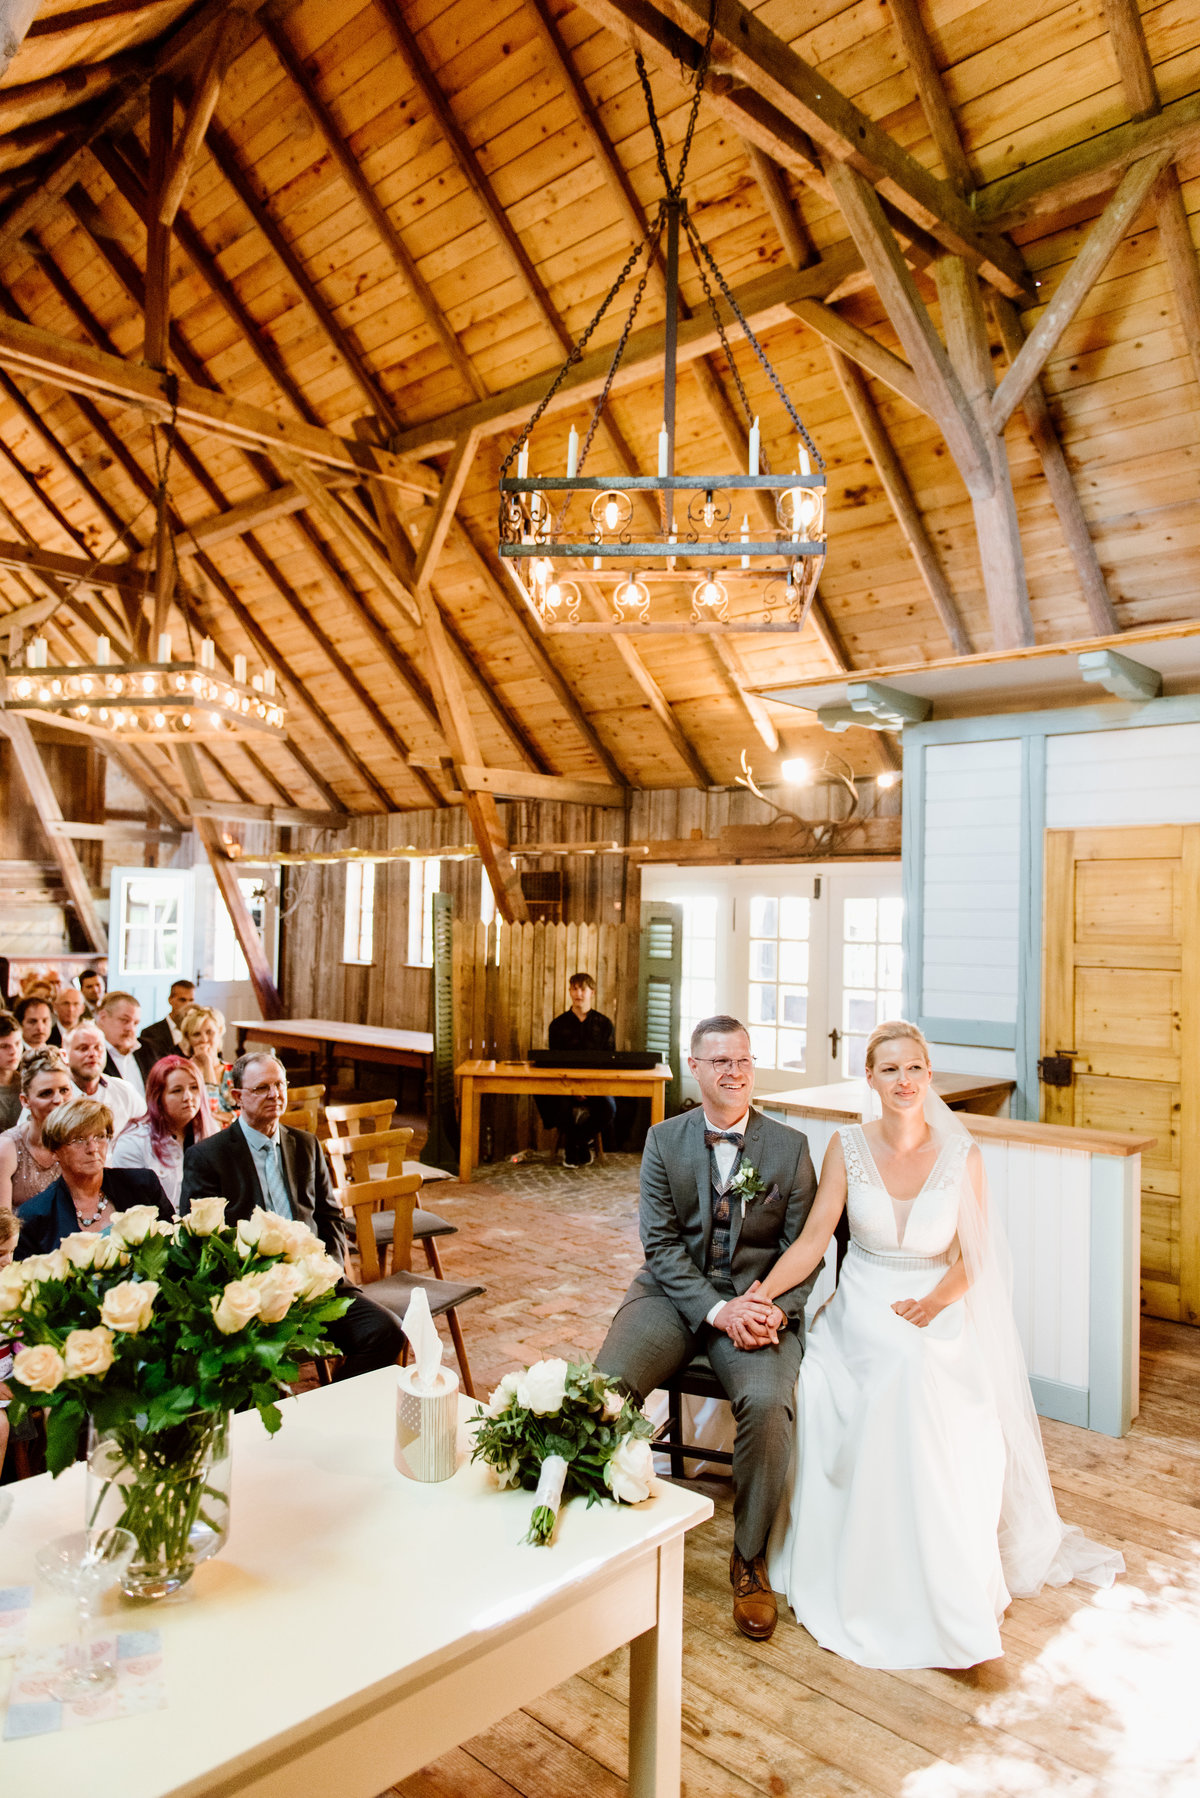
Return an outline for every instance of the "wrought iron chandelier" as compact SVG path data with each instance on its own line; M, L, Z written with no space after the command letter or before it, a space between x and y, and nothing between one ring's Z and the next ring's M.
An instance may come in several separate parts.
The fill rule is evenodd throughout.
M643 58L636 57L665 192L656 215L501 467L498 554L511 564L537 625L549 632L798 632L806 620L825 555L824 462L689 214L682 190L713 40L711 23L695 83L678 173L672 181ZM681 233L692 255L749 430L746 472L676 473L676 397ZM586 476L585 464L665 236L664 404L656 475ZM532 433L638 263L643 268L582 443L571 427L565 476L529 472ZM714 283L787 411L797 439L794 471L772 473L762 452L760 432L729 342ZM584 600L591 600L593 616L583 616Z
M268 670L247 680L246 657L235 655L232 679L216 667L214 642L206 638L199 645L199 659L172 659L170 636L158 638L156 662L113 662L108 637L98 638L96 663L49 666L47 640L35 637L25 648L23 667L7 666L3 682L5 709L43 714L124 740L200 740L252 734L281 735L286 715L276 693L274 673Z

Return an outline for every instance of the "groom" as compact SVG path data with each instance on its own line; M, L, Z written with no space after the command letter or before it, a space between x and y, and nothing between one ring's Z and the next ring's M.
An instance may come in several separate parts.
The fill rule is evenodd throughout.
M735 1532L731 1566L734 1621L746 1636L765 1641L774 1631L777 1610L764 1559L767 1538L787 1477L793 1442L796 1382L803 1353L803 1307L817 1274L768 1306L746 1294L800 1233L815 1195L816 1182L806 1137L749 1109L755 1075L748 1034L740 1020L722 1015L702 1020L692 1033L689 1067L700 1088L702 1105L657 1125L648 1134L641 1167L640 1230L646 1261L622 1302L596 1360L598 1367L642 1400L699 1352L705 1353L731 1404L736 1424L733 1467Z

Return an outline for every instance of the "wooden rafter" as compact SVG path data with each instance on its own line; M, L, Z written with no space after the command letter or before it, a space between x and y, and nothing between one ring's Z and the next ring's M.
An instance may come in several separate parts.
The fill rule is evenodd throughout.
M241 40L245 16L239 6L231 5L226 15L214 28L205 57L197 76L189 106L159 187L157 222L168 229L172 226L202 146L218 100L226 69Z
M63 815L26 718L19 713L0 711L0 732L7 737L33 804L59 866L73 908L90 948L102 954L107 952L107 933L96 909L88 880L71 839L53 832L52 826L62 821Z
M710 102L734 121L740 132L807 179L822 168L827 179L836 165L854 169L907 217L946 248L978 265L992 283L1015 299L1025 295L1027 280L1019 254L1004 238L984 227L951 185L935 177L866 114L736 0L715 0L714 61L721 73L709 79ZM670 19L646 0L587 0L587 10L625 39L630 35L661 62L664 52L689 72L698 65L701 44L710 26L710 0L672 0ZM775 120L791 128L780 133Z

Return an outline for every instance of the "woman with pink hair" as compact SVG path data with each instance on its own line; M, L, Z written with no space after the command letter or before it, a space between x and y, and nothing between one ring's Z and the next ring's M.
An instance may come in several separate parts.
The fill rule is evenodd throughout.
M115 1168L145 1168L158 1176L174 1210L178 1213L185 1150L193 1143L215 1133L218 1127L209 1109L204 1082L194 1063L181 1055L168 1055L154 1064L146 1078L146 1115L128 1124L115 1143L108 1165Z

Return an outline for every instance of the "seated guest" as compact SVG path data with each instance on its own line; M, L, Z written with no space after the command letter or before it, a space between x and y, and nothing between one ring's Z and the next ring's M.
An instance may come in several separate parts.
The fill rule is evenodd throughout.
M47 1046L60 1046L55 1024L54 1012L49 999L35 992L18 999L13 1007L13 1014L20 1026L25 1052L31 1052Z
M21 1214L21 1235L17 1259L54 1251L66 1237L80 1232L101 1235L109 1228L115 1213L139 1205L153 1205L163 1221L173 1221L172 1207L156 1175L145 1169L110 1169L106 1164L112 1136L112 1114L104 1104L88 1099L75 1099L56 1108L43 1127L43 1140L55 1157L59 1174L52 1184L26 1204Z
M83 1019L86 1005L82 992L75 986L65 983L54 998L54 1008L57 1032L61 1041L65 1042L67 1037Z
M592 1143L599 1132L611 1130L616 1114L615 1101L609 1097L582 1099L547 1097L535 1099L544 1127L557 1130L565 1140L564 1162L571 1166L585 1166L593 1159ZM588 972L573 973L569 981L570 1009L552 1019L548 1029L548 1047L552 1050L611 1050L615 1048L615 1029L610 1019L592 1008L597 983Z
M23 1043L18 1022L9 1012L0 1011L0 1131L9 1129L18 1122L21 1114L20 1096L21 1090L21 1067Z
M205 1083L210 1111L224 1123L233 1116L235 1108L233 1096L232 1065L221 1057L221 1046L226 1026L224 1015L216 1008L192 1006L184 1015L181 1025L181 1053L194 1061Z
M58 1170L52 1154L43 1141L43 1128L50 1114L74 1096L68 1068L59 1051L48 1047L27 1057L22 1067L21 1086L22 1115L16 1126L0 1135L0 1207L16 1210L57 1180Z
M74 1096L98 1099L113 1112L115 1133L120 1133L129 1121L145 1114L145 1097L121 1077L108 1075L104 1071L108 1050L107 1040L96 1022L82 1022L72 1033L66 1045L65 1052L74 1088Z
M326 1159L316 1136L279 1123L287 1104L287 1078L283 1066L269 1053L242 1055L233 1066L233 1096L241 1115L227 1128L186 1150L180 1210L185 1215L196 1199L208 1196L225 1197L227 1222L247 1220L256 1208L264 1208L305 1223L319 1236L329 1256L344 1264L347 1229L341 1208L333 1194ZM343 1359L336 1378L345 1379L395 1362L403 1346L403 1332L388 1312L342 1280L336 1290L354 1299L346 1315L329 1326L328 1335Z
M89 1020L94 1018L105 989L104 978L96 968L87 968L79 977L79 987L85 999L85 1017Z
M174 1053L156 1062L146 1081L146 1115L128 1124L115 1140L109 1163L110 1168L146 1168L157 1175L174 1209L178 1210L186 1148L216 1132L218 1127L210 1114L204 1083L194 1063Z
M96 1020L106 1040L108 1050L104 1066L104 1073L124 1079L134 1090L144 1101L145 1079L156 1058L152 1050L142 1048L139 1041L140 1003L132 994L120 991L110 991L104 995L96 1009Z
M140 1031L141 1048L151 1050L156 1059L184 1052L180 1027L185 1016L195 1006L195 984L183 978L172 983L168 997L168 1013L164 1018L150 1024Z
M9 1435L7 1411L12 1395L6 1381L12 1371L15 1345L13 1340L0 1329L0 1475L3 1470ZM19 1233L19 1221L10 1210L0 1210L0 1269L13 1261Z

